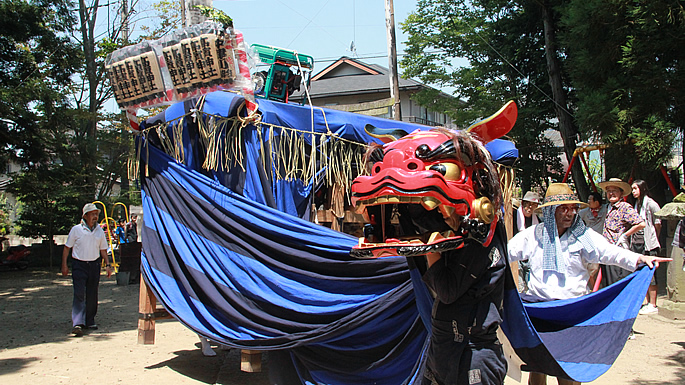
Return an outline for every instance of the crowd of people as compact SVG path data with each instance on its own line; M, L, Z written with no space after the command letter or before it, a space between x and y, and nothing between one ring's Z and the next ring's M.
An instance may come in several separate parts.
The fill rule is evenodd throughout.
M129 222L126 222L124 218L119 218L115 227L113 228L104 223L101 224L101 227L105 233L107 240L112 239L114 243L118 245L126 243L138 242L137 221L137 214L131 214ZM109 227L109 233L107 232Z
M654 214L661 208L648 194L647 183L641 179L629 184L615 177L598 184L599 188L606 193L606 203L599 191L592 192L588 197L587 203L579 202L578 218L586 227L603 236L604 240L623 249L642 255L658 256L661 246L659 240L661 221ZM587 267L589 275L587 288L588 292L611 285L630 274L632 270L618 265L589 263ZM657 274L654 274L648 290L645 303L640 310L640 314L652 314L658 312L656 301L657 295ZM519 232L522 214L535 217L535 221L540 219L534 214L529 214L530 210L522 209L528 203L525 197L536 196L533 192L527 192L514 219L514 236ZM527 292L530 278L529 261L521 261L519 282L523 294Z
M521 293L521 297L524 302L540 302L580 297L591 292L593 288L594 274L598 273L597 264L601 265L603 271L610 267L616 269L620 274L633 272L639 264L644 263L651 268L668 259L647 255L639 254L630 250L630 243L627 239L636 232L645 227L644 222L630 205L619 199L628 183L613 179L599 185L608 193L610 205L606 210L607 215L604 219L604 234L600 235L598 231L589 228L579 213L579 209L590 210L590 219L597 219L590 205L577 199L568 185L564 183L554 183L549 186L543 203L537 209L542 215L541 224L527 228L513 237L507 245L510 262L527 261L529 268L528 281ZM529 385L546 385L546 375L541 373L531 373L529 377ZM580 383L559 377L557 380L560 385L574 385ZM611 278L617 279L618 273ZM593 210L598 213L599 207Z

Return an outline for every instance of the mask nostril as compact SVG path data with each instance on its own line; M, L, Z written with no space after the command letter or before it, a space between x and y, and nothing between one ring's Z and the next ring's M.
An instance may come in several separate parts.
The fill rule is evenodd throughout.
M377 165L373 168L374 172L375 173L376 173L380 172L381 168L379 165Z
M418 168L418 165L416 163L412 162L410 162L407 166L408 169L410 170L414 170Z

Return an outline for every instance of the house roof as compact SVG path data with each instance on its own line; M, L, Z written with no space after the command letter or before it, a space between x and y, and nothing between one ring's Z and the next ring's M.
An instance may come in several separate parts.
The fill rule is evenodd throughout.
M368 64L352 58L346 57L341 57L340 59L325 68L312 77L310 92L311 97L317 98L340 95L347 95L384 92L389 92L390 87L389 78L389 70L382 66L374 64ZM414 80L399 78L399 85L400 91L413 90L417 90L429 87L422 83Z

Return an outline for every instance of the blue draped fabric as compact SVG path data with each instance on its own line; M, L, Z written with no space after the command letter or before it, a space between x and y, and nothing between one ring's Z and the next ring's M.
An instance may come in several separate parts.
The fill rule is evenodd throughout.
M275 383L332 384L410 384L420 382L429 333L432 297L422 281L418 267L402 258L354 260L348 254L357 239L299 219L306 215L314 187L298 181L271 180L262 169L259 128L248 124L242 132L245 169L238 167L209 171L202 168L206 149L199 138L197 121L211 116L236 116L243 98L233 94L220 92L202 98L172 105L165 112L140 124L144 130L160 123L170 138L172 122L184 116L182 137L183 161L179 163L162 151L158 132L153 130L140 137L139 144L143 164L142 189L144 216L142 269L145 280L167 310L190 329L213 340L233 347L270 351L270 373ZM650 270L644 270L598 293L580 299L523 306L509 273L505 296L503 329L529 369L585 382L595 378L609 366L621 350L648 285ZM335 133L341 137L361 144L375 141L362 130L367 123L380 128L400 128L408 132L428 127L318 108L314 110L314 131ZM263 122L307 131L311 129L311 108L261 100L259 105ZM486 146L498 162L509 165L519 154L511 142L497 139ZM570 341L581 348L568 350Z
M505 286L503 330L518 355L526 364L523 369L528 371L539 372L580 382L591 382L607 371L618 356L627 340L642 303L653 274L655 270L643 267L624 279L602 290L579 298L537 303L522 303L510 273Z
M416 364L428 336L414 304L413 290L405 262L400 259L372 260L352 260L348 253L356 239L252 202L215 183L209 178L188 170L154 147L149 147L148 174L143 181L143 207L145 215L143 273L155 295L174 316L195 332L230 346L253 349L289 349L303 381L330 384L372 383L385 384L407 384L418 369Z

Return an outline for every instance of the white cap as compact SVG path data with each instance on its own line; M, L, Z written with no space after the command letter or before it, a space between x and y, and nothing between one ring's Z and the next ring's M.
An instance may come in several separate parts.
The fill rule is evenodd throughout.
M82 216L83 216L87 215L85 214L92 211L98 211L98 215L100 212L100 211L96 206L96 205L92 203L88 203L84 205L82 212Z

